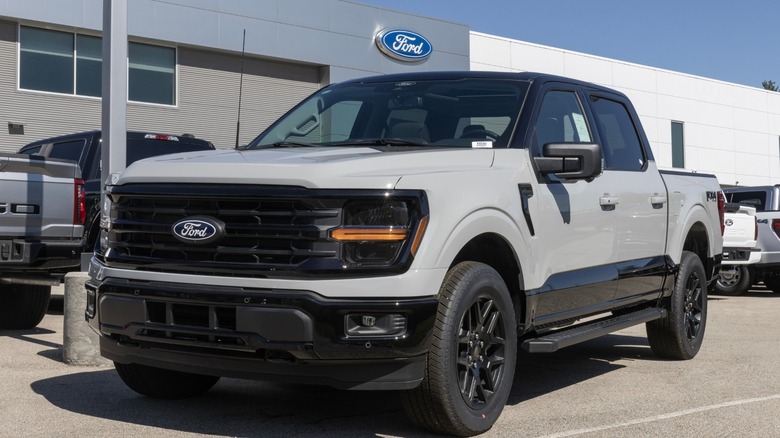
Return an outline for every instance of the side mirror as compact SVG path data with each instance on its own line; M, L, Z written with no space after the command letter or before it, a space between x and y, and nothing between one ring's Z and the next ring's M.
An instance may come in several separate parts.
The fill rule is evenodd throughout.
M594 143L550 143L543 146L542 157L536 157L535 161L539 170L543 174L553 174L562 179L588 179L598 176L602 171L602 160L601 149L599 145Z

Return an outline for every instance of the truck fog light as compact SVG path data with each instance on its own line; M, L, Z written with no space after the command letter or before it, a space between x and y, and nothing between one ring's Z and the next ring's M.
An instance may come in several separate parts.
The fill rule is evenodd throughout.
M346 335L352 337L374 337L397 336L403 334L406 330L406 316L399 314L349 314L345 316L345 327Z

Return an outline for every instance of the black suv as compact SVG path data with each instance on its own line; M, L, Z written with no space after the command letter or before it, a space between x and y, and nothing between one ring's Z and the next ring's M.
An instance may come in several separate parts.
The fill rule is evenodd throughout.
M18 153L64 159L78 162L85 182L87 216L85 224L85 245L82 250L89 252L93 250L99 231L100 210L99 203L102 181L101 174L101 131L90 131L43 139L27 144L20 149ZM127 132L126 165L144 158L174 153L216 149L211 142L185 134L177 136L173 135L138 132Z

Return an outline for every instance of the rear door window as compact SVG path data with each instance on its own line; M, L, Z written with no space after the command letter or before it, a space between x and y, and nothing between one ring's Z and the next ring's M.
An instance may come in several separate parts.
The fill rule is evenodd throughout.
M631 117L627 109L622 103L597 96L591 96L592 107L595 117L598 131L601 139L605 165L605 169L618 170L641 170L644 166L645 160L640 139Z
M83 139L77 139L79 140L74 140L56 143L53 143L48 154L48 158L55 158L68 160L78 162L80 161L86 141Z
M757 212L761 212L765 211L766 205L766 192L735 192L727 194L729 202L755 208Z

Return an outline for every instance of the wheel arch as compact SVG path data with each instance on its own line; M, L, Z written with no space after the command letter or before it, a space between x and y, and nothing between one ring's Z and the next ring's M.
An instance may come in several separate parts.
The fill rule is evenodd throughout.
M703 263L708 281L714 280L719 264L719 256L722 252L722 244L720 238L720 228L716 218L714 223L712 217L701 204L693 205L685 219L680 221L682 231L679 238L672 236L668 253L675 263L680 263L683 251L689 251L695 253Z
M520 264L510 243L497 233L488 232L476 236L466 243L451 262L450 267L451 268L462 262L471 261L483 263L493 268L501 276L509 291L515 312L515 317L519 325L523 323L525 312L525 301L524 284Z

